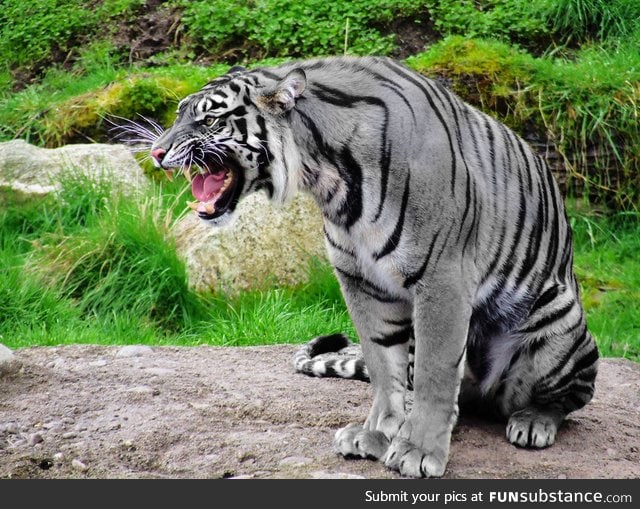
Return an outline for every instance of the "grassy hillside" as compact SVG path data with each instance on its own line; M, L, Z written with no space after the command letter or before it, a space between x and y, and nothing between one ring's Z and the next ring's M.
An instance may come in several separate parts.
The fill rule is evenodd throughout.
M635 0L391 0L322 2L318 0L247 0L235 2L170 0L4 0L0 15L0 141L19 137L44 146L111 139L107 118L145 116L166 125L172 121L177 101L237 63L254 66L319 55L340 54L384 54L399 58L418 71L447 82L461 97L511 126L532 142L549 143L568 164L568 193L579 189L587 197L570 201L570 218L575 229L577 270L590 325L604 354L640 359L640 195L640 51L640 3ZM141 204L113 195L107 183L96 187L65 181L62 197L33 201L0 188L0 341L11 346L73 342L216 344L250 344L305 340L318 333L353 330L331 270L323 265L310 267L310 283L296 288L279 288L235 296L196 294L187 287L185 267L176 256L169 233L170 225L183 211L178 198L182 185L163 182Z
M637 112L640 96L640 3L634 0L489 0L473 1L431 0L321 1L317 0L207 1L111 0L34 0L26 5L18 0L6 0L0 19L0 140L20 137L45 146L110 138L105 115L133 118L140 114L165 124L171 122L177 101L236 63L262 65L287 59L332 54L385 54L408 59L407 64L428 75L442 77L466 100L499 118L530 140L550 143L568 165L568 188L583 192L615 209L638 210L640 182L640 131Z

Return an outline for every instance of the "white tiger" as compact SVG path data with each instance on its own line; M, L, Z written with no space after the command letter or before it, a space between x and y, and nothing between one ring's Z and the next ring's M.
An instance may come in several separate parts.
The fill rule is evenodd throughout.
M491 404L507 419L507 439L518 446L545 447L552 444L564 415L587 404L593 394L598 352L586 325L573 268L571 234L557 186L544 162L508 128L458 99L442 86L386 58L342 58L299 62L248 71L237 67L180 102L176 123L154 141L150 152L157 165L170 171L179 167L191 180L194 208L203 220L218 225L231 216L240 198L263 188L275 202L284 202L300 189L313 195L323 213L327 247L362 346L363 360L345 359L341 371L335 362L324 363L324 375L347 375L366 370L373 389L373 404L365 424L352 424L336 432L335 447L344 456L377 458L402 475L418 477L441 476L445 472L452 429L457 421L459 390ZM312 374L314 342L295 358L298 369ZM414 402L409 415L404 414L407 382L413 382ZM410 363L410 341L415 336L415 356Z

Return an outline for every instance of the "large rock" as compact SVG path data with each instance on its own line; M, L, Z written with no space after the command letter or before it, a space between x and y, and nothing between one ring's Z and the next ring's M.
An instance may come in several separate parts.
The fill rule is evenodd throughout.
M43 194L57 190L64 175L82 175L94 180L107 179L117 187L126 191L137 190L148 185L147 179L130 151L124 145L92 144L81 144L69 145L54 149L41 148L30 144L23 140L15 140L0 144L0 187L7 187L24 193Z
M188 214L174 229L178 252L186 263L191 284L197 291L223 289L230 292L252 288L259 288L271 284L294 284L307 279L310 260L325 258L321 214L314 201L308 196L300 194L286 207L280 208L274 207L262 193L246 196L238 206L235 222L225 228L214 228L205 224L194 214Z

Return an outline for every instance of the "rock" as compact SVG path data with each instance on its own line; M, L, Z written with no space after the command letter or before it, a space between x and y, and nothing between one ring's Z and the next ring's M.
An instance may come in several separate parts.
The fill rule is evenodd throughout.
M11 350L4 345L0 344L0 377L7 375L13 374L19 371L22 366L21 362L15 358L15 356Z
M62 427L62 422L57 420L52 420L54 421L49 421L44 423L42 426L45 429L51 432L57 432L61 430L63 426Z
M89 467L83 462L78 459L73 459L71 464L72 468L81 472L85 472L87 471Z
M154 396L159 394L159 390L153 388L146 385L138 385L125 390L128 396L128 401L132 402L139 401L143 401L150 397Z
M23 193L41 195L60 189L60 180L65 175L82 175L94 180L107 179L119 189L126 191L139 190L148 186L148 181L131 152L124 145L94 144L80 144L68 145L54 149L41 148L30 144L23 140L14 140L0 144L0 187L7 187Z
M284 467L288 466L293 467L297 467L305 465L312 462L310 458L299 456L291 456L285 458L278 463L279 467Z
M28 441L29 445L33 446L40 443L44 441L44 439L41 433L37 432L32 434L28 437Z
M315 471L310 473L310 477L314 479L365 479L365 477L360 475L340 472L331 472L319 471Z
M6 423L2 426L5 433L10 434L17 434L19 430L15 422L9 422L7 423Z
M143 345L129 345L119 349L115 356L118 358L139 357L147 355L153 353L153 349L151 347Z
M77 437L77 432L73 431L71 431L63 434L62 437L64 439L72 439Z
M326 258L321 214L312 198L301 193L288 205L278 209L261 192L245 197L237 207L234 223L222 228L211 227L199 220L196 214L189 214L176 224L173 231L179 255L186 261L191 286L199 291L223 289L232 292L239 290L263 287L272 283L293 284L307 280L310 260Z

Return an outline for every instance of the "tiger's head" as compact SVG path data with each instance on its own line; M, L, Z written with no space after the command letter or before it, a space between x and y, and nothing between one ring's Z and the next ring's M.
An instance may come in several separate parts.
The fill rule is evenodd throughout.
M273 201L284 203L298 190L300 157L296 149L286 117L305 90L306 78L303 69L295 68L281 78L266 71L248 71L241 67L232 67L228 73L207 84L199 91L179 102L176 121L153 142L150 153L154 164L169 173L183 173L191 183L191 191L196 201L189 204L203 220L213 225L223 225L232 215L240 199L249 193L264 189Z

